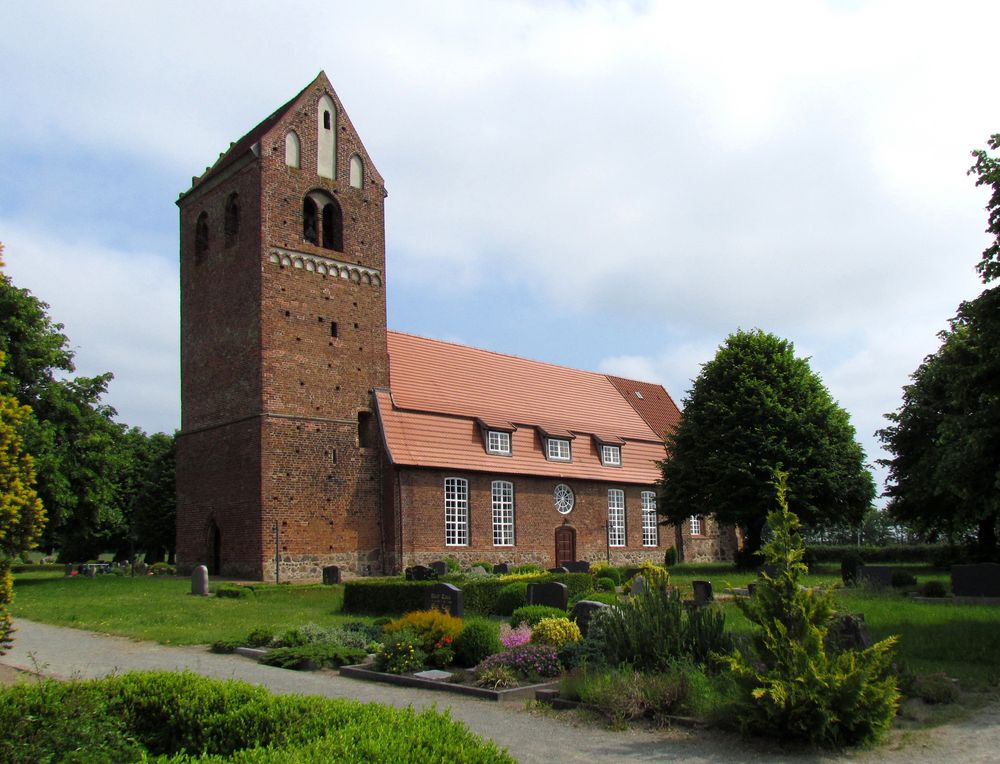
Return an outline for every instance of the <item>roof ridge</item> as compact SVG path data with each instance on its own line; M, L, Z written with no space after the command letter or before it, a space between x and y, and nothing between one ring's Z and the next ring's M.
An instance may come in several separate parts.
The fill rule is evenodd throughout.
M584 369L523 356L510 353L505 353L458 342L433 338L411 333L398 331L389 329L386 333L454 347L506 358L538 364L545 366L607 379L611 376L606 373ZM659 384L638 381L641 384Z

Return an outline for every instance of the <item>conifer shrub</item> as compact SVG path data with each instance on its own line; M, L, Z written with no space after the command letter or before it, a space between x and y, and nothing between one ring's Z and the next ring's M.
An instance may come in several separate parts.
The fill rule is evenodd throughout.
M732 639L725 629L725 612L718 604L708 604L688 610L683 639L683 652L696 663L711 667L715 666L721 656L730 652L733 647Z
M313 670L326 667L334 668L363 662L367 654L364 649L343 646L332 643L311 643L298 646L281 647L270 650L258 661L266 665L295 670Z
M615 580L607 576L603 576L595 580L595 588L597 592L614 592L616 588Z
M490 621L482 620L474 620L467 623L454 643L455 658L458 664L467 667L473 667L489 656L499 652L503 649L500 639L498 626Z
M247 635L244 641L244 645L251 647L264 647L270 645L273 640L273 634L270 630L262 628L255 628Z
M566 612L558 608L541 605L527 605L515 609L510 618L510 625L514 627L524 624L533 627L541 620L545 618L558 618L566 616Z
M527 604L527 582L512 582L502 586L496 598L494 610L495 614L508 617L514 612L514 610Z
M666 670L672 661L682 655L684 647L683 607L680 596L677 592L659 588L650 588L629 597L622 604L601 610L599 622L609 666L630 665L637 670L651 672Z
M826 589L803 589L797 581L807 570L802 561L804 547L799 531L800 521L787 507L787 474L776 470L777 507L767 517L773 536L762 550L771 573L763 573L757 584L755 596L737 603L755 629L750 650L735 650L722 661L732 673L739 690L737 716L743 732L806 740L813 744L830 747L871 743L887 730L896 711L899 697L895 677L890 670L895 636L862 650L847 650L828 654L825 643L833 612L832 594Z

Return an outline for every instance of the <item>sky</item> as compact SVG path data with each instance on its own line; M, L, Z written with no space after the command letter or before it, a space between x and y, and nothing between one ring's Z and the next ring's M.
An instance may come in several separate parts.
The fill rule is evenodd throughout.
M733 330L758 328L791 340L851 418L870 461L883 457L875 432L900 405L902 389L960 303L983 289L974 269L985 246L987 192L967 176L972 151L1000 130L994 52L977 34L996 19L994 2L615 2L491 0L324 2L34 2L0 4L0 238L11 278L46 302L72 343L78 374L114 373L107 400L126 424L168 433L179 426L178 196L221 152L325 70L386 184L387 292L390 329L662 384L681 405L701 367Z

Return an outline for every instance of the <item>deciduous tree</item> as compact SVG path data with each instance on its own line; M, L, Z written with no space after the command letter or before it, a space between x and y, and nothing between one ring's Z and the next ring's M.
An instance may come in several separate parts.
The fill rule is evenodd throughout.
M669 458L662 464L660 511L673 525L692 515L713 515L720 523L737 525L743 530L748 553L759 550L768 513L774 506L772 466L777 465L791 474L793 487L788 496L790 507L807 524L859 523L874 499L874 484L847 413L835 403L806 359L796 357L792 343L761 331L739 331L729 336L711 361L705 364L686 398L681 424L667 439Z

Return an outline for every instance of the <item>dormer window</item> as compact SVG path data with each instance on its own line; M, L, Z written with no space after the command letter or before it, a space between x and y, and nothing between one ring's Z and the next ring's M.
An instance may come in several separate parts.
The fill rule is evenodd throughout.
M495 430L488 430L487 435L487 449L488 453L502 455L511 455L511 434L507 432Z
M546 455L549 460L558 461L570 461L571 455L570 441L566 439L554 438L549 437L546 441Z
M608 466L621 467L621 447L617 445L609 445L605 444L601 446L601 461L604 466Z

